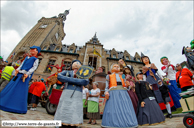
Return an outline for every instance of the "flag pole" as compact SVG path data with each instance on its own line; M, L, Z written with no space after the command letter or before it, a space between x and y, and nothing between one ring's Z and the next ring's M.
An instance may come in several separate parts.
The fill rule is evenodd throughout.
M94 56L94 52L93 50L93 54L92 63L92 68L93 66ZM94 45L93 48L94 50Z

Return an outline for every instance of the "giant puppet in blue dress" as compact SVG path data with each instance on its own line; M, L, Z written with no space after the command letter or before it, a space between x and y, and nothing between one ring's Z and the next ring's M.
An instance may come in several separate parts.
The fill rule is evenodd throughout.
M138 124L134 108L130 97L127 91L127 89L129 86L130 85L128 81L124 81L124 80L121 75L117 74L120 72L120 68L118 64L114 64L111 71L112 73L111 75L107 75L106 80L107 78L105 92L105 96L108 100L106 102L103 114L102 122L101 126L104 127L112 127L110 128L119 127L126 128L133 127L137 127L138 125Z
M15 74L15 76L0 93L0 109L4 111L12 112L16 113L25 114L27 111L27 106L28 88L29 82L31 79L35 70L37 69L39 60L38 61L37 56L40 52L41 48L37 46L34 46L30 47L30 55L25 58L25 59L20 66L16 69Z
M85 86L89 84L89 80L87 79L78 79L75 75L75 74L81 66L81 62L78 60L73 60L72 63L71 71L67 71L65 70L58 74L58 80L66 83L66 86L65 86L60 98L56 113L55 112L54 120L61 120L63 126L64 125L67 127L73 127L78 126L83 123L83 111L82 92L82 86Z

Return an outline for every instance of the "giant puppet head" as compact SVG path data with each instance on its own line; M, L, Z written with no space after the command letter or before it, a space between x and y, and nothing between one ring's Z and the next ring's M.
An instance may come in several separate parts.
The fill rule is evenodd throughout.
M41 48L38 46L33 46L31 47L30 48L30 55L32 56L36 56L34 57L38 56L39 52L40 54Z
M163 56L163 58L162 56L160 60L163 65L168 65L169 61L167 57L165 56Z
M119 73L120 71L120 66L117 64L113 64L111 68L111 72L114 73Z
M144 65L151 64L149 57L144 55L144 56L141 57L141 59Z
M72 63L71 69L74 70L75 74L77 71L81 66L81 62L78 60L73 60Z

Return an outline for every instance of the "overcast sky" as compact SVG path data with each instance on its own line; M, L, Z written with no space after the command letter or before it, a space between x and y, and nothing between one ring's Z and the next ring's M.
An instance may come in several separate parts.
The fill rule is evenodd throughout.
M190 41L194 38L193 27L193 1L144 1L146 2L138 1L70 1L48 1L50 2L42 1L1 1L1 50L0 55L6 59L14 48L31 28L43 17L48 18L52 17L64 12L65 10L70 9L70 12L66 19L64 29L66 36L62 42L64 44L70 44L74 43L79 46L82 46L94 36L95 32L97 32L97 37L102 45L103 44L105 49L112 49L114 48L118 51L122 51L127 50L133 57L136 52L141 53L141 52L150 57L152 63L155 63L159 70L162 65L159 60L163 56L167 56L173 65L180 63L186 60L185 56L181 54L183 46L190 46ZM159 73L162 73L161 69Z

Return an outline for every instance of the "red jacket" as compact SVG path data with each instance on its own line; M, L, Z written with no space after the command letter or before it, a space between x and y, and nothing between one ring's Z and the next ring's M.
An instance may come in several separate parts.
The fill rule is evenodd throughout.
M181 88L188 86L192 86L193 85L192 78L193 74L192 73L189 69L185 68L183 68L181 74L179 78L179 81ZM180 72L179 70L176 74L176 82L178 78L178 77L180 73Z
M46 88L44 83L42 82L34 82L35 86L33 90L32 94L37 96L40 97L43 91L46 91Z
M32 93L35 86L34 81L31 85L30 84L29 91L27 92Z

